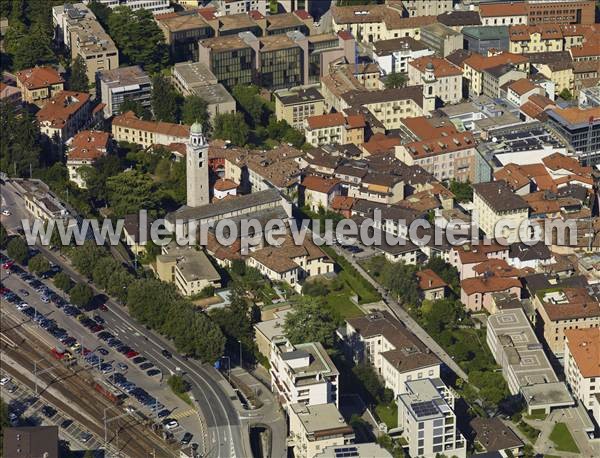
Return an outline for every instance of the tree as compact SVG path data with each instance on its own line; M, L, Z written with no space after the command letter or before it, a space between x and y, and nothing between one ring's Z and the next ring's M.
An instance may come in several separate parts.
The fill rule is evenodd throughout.
M285 334L292 344L297 344L305 342L320 342L327 347L333 347L335 340L335 332L340 323L339 319L330 308L321 302L311 298L308 298L295 307L293 311L286 315L284 330Z
M96 245L94 241L86 241L83 245L76 247L71 254L71 260L75 268L83 275L89 278L91 278L95 267L101 258L107 256L106 250L103 247Z
M120 113L125 113L129 111L133 111L136 117L146 120L150 120L152 116L149 110L141 104L139 100L135 100L130 98L125 100L120 106L119 109Z
M191 390L191 386L183 377L176 375L172 375L168 378L167 383L174 393L179 395L187 392Z
M395 73L395 72L388 75L385 81L385 84L386 88L400 88L405 86L407 81L407 79L405 75L401 73Z
M30 271L38 275L48 271L50 269L50 265L47 259L41 254L37 254L31 258L28 262L28 267Z
M3 399L0 399L0 450L3 446L3 431L5 428L10 426L8 406Z
M57 287L63 291L68 293L71 288L72 288L73 284L72 280L71 279L67 274L63 272L60 272L54 276L53 281L56 286Z
M85 61L82 57L78 55L73 62L70 73L68 85L69 85L69 90L79 92L87 92L89 89L89 82L87 74L87 65Z
M450 286L454 291L458 290L460 280L458 270L454 267L448 263L442 258L438 256L433 256L429 258L427 263L424 267L432 270Z
M151 210L155 210L157 207L156 185L151 177L136 170L129 170L112 177L109 177L106 184L108 196L108 201L115 215L120 216L137 212L142 209Z
M8 234L4 225L0 223L0 249L6 249L6 246L8 242Z
M152 109L155 119L159 121L169 122L173 123L177 122L179 115L180 96L166 77L162 75L156 75L153 79L153 84L151 97L152 105Z
M195 122L200 122L205 128L206 132L209 120L208 107L207 101L196 95L186 96L183 102L182 113L182 122L187 125L191 125Z
M27 260L29 253L29 249L26 243L22 238L18 237L14 237L7 243L7 252L8 256L20 264L22 264Z
M120 51L121 60L122 64L133 65L141 65L148 73L157 73L169 65L169 49L165 42L164 35L154 20L153 15L149 10L141 9L134 11L127 7L121 6L112 10L107 19L108 31Z
M29 111L6 101L0 101L0 108L0 143L0 169L12 176L21 177L29 177L30 167L36 169L40 165L42 154L41 142L37 120Z
M568 88L564 88L560 93L559 96L563 99L567 101L571 100L573 99L573 95L569 89Z
M97 0L92 0L88 5L88 7L94 14L98 20L101 25L106 29L108 29L108 19L111 13L111 9L107 6L105 4L101 3Z
M27 34L20 38L12 55L13 66L16 70L20 70L33 67L37 65L45 65L57 62L53 51L51 43L52 38L42 24L35 22L29 29Z
M94 294L90 286L86 284L82 283L77 283L69 292L70 301L75 305L80 307L84 307L88 306L91 302L94 296Z
M360 383L361 387L365 390L367 395L371 398L371 403L377 402L382 396L384 391L384 387L372 366L368 364L358 364L352 368L353 375L357 378Z
M468 202L472 201L473 197L473 190L471 185L467 182L460 182L453 179L450 183L450 191L455 195L455 199L459 202Z
M243 146L248 142L249 134L249 128L245 121L242 113L237 112L235 113L226 113L217 115L215 120L214 137L226 140L230 140L234 145Z

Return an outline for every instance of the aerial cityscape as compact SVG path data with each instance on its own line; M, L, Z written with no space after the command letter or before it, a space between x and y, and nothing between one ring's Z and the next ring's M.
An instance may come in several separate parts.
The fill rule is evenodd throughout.
M0 457L9 458L468 458L600 458L600 0L0 0Z

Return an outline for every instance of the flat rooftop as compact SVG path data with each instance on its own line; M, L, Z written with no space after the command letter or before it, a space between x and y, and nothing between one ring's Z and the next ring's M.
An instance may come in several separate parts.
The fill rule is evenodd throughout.
M423 379L406 382L407 393L399 395L400 400L404 405L406 410L418 421L442 417L453 410L442 396L440 392L445 386L443 382L439 379Z
M99 78L111 88L130 86L151 85L151 80L147 73L143 71L139 65L134 65L136 66L122 67L98 72Z
M305 356L309 356L309 365L305 366L295 367L289 366L289 370L296 376L296 383L299 387L304 384L314 384L314 376L321 374L326 376L333 375L340 375L338 370L320 342L311 342L290 346L289 347L287 339L276 344L281 353L281 358L285 361L291 360Z
M190 87L199 86L205 86L217 83L217 79L206 64L198 62L183 62L175 64L174 68L174 72L178 74L181 79Z
M336 406L332 403L307 406L303 404L296 403L289 406L298 417L304 428L308 434L312 434L342 428L352 430L347 424Z
M210 85L194 87L193 92L204 100L210 105L228 103L235 103L235 100L223 85L219 83Z
M521 387L521 392L530 409L549 407L563 407L575 405L575 402L564 382L557 382L547 383Z
M488 326L498 337L505 354L505 359L508 363L517 380L518 384L522 387L540 384L547 385L559 381L548 359L523 310L517 307L516 309L504 309L500 312L488 317Z

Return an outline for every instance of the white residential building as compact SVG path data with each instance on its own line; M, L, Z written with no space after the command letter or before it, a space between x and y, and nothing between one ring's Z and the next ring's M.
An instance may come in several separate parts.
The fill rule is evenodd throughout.
M272 390L279 398L280 403L288 410L290 405L299 403L308 406L331 403L338 407L339 397L338 389L339 383L339 372L320 342L313 342L293 345L284 337L272 339L269 361L270 365L271 385Z
M419 41L409 37L398 38L378 41L373 44L373 59L379 66L384 74L399 73L407 73L409 62L422 57L433 55L434 51L430 49Z
M596 422L600 422L600 327L582 329L570 329L565 331L564 369L566 380L572 391L586 409L594 415Z
M439 379L425 379L406 382L406 393L399 396L398 401L398 425L403 431L402 436L407 440L409 454L414 457L431 458L441 455L462 458L466 457L466 440L458 429L456 415L454 411L454 393Z
M330 403L314 405L308 405L297 403L291 405L289 411L289 421L290 425L289 444L294 448L294 458L313 458L326 448L334 446L344 446L354 443L354 429L346 423L336 406ZM358 456L356 455L339 455L334 456Z
M347 319L344 340L356 363L362 362L371 364L382 378L386 388L391 389L396 397L406 392L406 381L430 378L440 378L441 361L413 334L406 327L387 312L378 311L362 317Z
M270 2L263 0L216 0L214 3L219 13L226 15L243 14L252 11L259 11L264 17L267 13L267 6Z
M160 14L170 13L175 10L170 5L170 0L95 0L101 3L112 9L121 6L125 6L130 8L134 11L141 9L147 10L151 12L155 15ZM90 0L86 0L87 4Z

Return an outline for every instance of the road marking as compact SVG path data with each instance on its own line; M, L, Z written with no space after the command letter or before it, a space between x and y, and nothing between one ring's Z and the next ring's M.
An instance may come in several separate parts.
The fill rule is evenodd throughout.
M186 417L191 416L196 414L196 410L192 408L186 410L175 413L169 416L171 418L178 420Z

